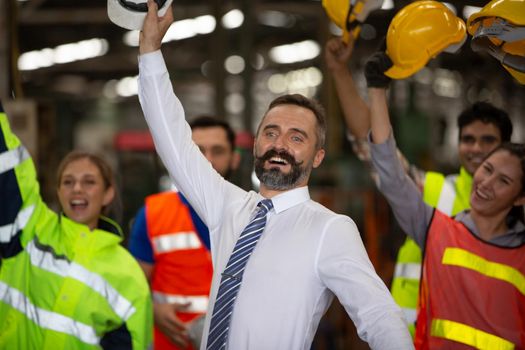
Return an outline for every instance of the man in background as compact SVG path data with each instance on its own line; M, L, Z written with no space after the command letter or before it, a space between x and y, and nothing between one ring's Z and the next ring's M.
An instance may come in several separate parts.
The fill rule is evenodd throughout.
M210 254L210 241L208 229L181 193L175 190L151 195L145 199L145 205L139 210L132 228L129 246L129 250L138 261L150 283L153 297L155 329L154 336L154 350L195 349L188 339L200 341L201 334L189 334L189 323L205 313L208 305L208 296L213 272ZM235 135L228 123L208 116L202 116L193 120L190 124L193 140L216 171L227 179L238 166L241 157L235 150ZM191 327L196 330L200 327Z

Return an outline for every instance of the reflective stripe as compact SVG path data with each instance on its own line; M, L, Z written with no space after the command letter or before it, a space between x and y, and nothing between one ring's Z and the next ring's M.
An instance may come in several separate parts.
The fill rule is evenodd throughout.
M419 263L397 263L395 267L394 276L394 278L405 278L409 279L418 280L420 279L421 271L421 264Z
M64 277L68 277L76 280L84 284L102 296L108 303L113 310L122 320L126 321L136 311L135 307L105 280L99 275L88 270L75 262L71 262L62 257L58 257L52 252L44 251L37 246L34 240L29 242L26 248L31 260L32 265Z
M451 216L456 196L455 184L456 176L451 177L446 177L441 189L438 201L436 208L449 216Z
M525 296L525 276L518 270L510 266L499 263L489 261L481 257L463 249L457 248L446 248L441 262L446 265L452 265L462 267L473 270L481 274L510 283L519 290Z
M101 339L97 336L94 328L90 326L72 319L66 316L50 311L39 308L32 304L30 300L20 291L0 281L0 300L9 305L23 314L41 328L48 329L70 335L85 343L93 345L98 345Z
M401 307L402 310L408 323L411 324L415 323L417 318L417 313L416 309L404 307Z
M207 296L188 296L168 294L157 292L153 292L153 300L158 303L191 303L188 307L183 310L184 312L199 313L204 313L207 311L209 299Z
M158 254L159 253L164 253L177 250L192 249L197 249L202 247L201 241L195 232L190 231L188 232L169 233L154 238L153 243Z
M32 215L36 205L31 205L19 211L17 216L13 224L9 224L0 226L0 243L6 243L10 241L19 231L24 229Z
M22 162L30 157L30 156L27 150L24 146L19 146L17 148L3 152L0 156L0 174L13 169Z
M464 324L448 320L434 319L431 326L431 335L437 337L443 338L466 344L480 350L511 350L515 348L514 344L507 340Z

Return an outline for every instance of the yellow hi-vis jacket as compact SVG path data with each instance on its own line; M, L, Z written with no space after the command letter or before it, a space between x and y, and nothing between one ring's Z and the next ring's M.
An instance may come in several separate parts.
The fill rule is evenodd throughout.
M409 324L409 329L413 337L415 330L416 313L421 271L422 255L421 248L408 236L398 252L391 290L393 297L396 302L403 310ZM423 198L426 203L438 209L451 217L459 212L469 208L469 200L472 184L472 178L462 166L459 174L445 176L442 174L434 172L426 172L423 193Z
M133 257L120 244L122 238L119 230L117 234L101 229L90 230L87 226L75 222L50 210L42 201L33 162L27 151L10 129L6 114L2 111L0 103L0 318L0 349L145 349L150 345L152 336L152 309L149 289L145 276Z

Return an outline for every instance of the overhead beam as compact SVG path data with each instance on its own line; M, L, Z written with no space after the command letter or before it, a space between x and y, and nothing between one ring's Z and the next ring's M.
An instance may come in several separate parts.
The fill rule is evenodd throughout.
M53 25L57 26L62 25L72 25L95 24L110 23L109 19L107 15L107 11L104 7L99 9L64 9L40 10L22 11L19 18L19 24L24 25Z

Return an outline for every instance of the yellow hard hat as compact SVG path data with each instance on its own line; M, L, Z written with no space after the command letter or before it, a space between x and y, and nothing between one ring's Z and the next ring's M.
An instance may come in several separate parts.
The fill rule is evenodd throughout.
M467 24L468 32L472 35L474 35L482 19L493 17L500 17L516 25L523 26L525 25L525 0L492 0L479 11L471 15L468 19Z
M343 42L348 43L351 34L355 40L359 34L361 25L372 11L381 7L383 0L322 0L322 4L328 16L343 32Z
M474 51L486 51L496 58L511 75L521 84L525 84L525 0L492 0L478 12L471 15L467 22L468 32L473 36L471 44Z
M389 26L386 39L387 53L394 65L384 73L388 76L395 79L403 79L415 73L426 65L428 61L443 51L453 52L463 44L466 38L466 32L465 23L443 4L439 2L430 0L415 1L402 9L394 16Z

